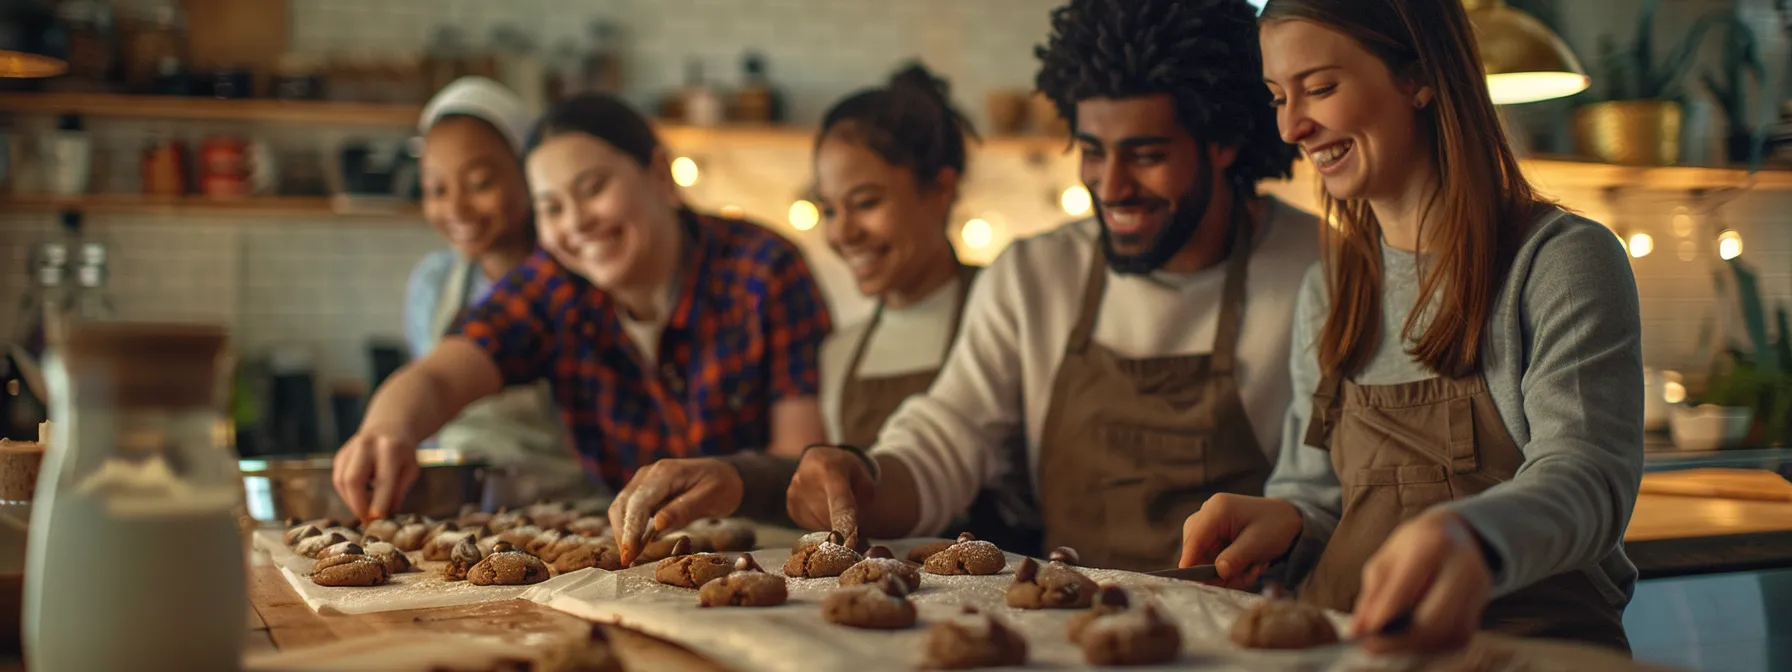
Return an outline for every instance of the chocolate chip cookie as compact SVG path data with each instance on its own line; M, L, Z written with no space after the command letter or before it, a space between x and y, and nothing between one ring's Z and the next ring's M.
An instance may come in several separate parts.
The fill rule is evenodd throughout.
M940 575L992 575L1000 572L1006 566L1006 558L1000 549L990 542L978 540L968 532L962 534L951 546L927 558L922 567L929 573Z
M1095 606L1072 619L1070 627L1071 640L1083 649L1085 661L1093 665L1149 665L1166 663L1177 658L1181 649L1181 636L1179 628L1164 617L1150 604L1134 606L1118 586L1106 585L1099 590Z
M301 540L305 538L321 534L322 527L310 523L298 523L289 527L283 536L284 543L289 547L293 547ZM323 527L328 527L331 525L325 525Z
M680 540L684 540L691 545L686 553L695 552L703 552L705 548L687 534L682 532L671 532L653 541L646 543L633 565L638 566L656 562L680 554L675 552L676 545Z
M482 559L467 571L466 578L469 583L482 586L501 585L530 585L547 580L550 575L548 568L539 558L517 549L510 542L500 541L493 547L493 552Z
M483 526L490 522L495 514L482 511L474 504L467 504L462 507L459 517L454 521L462 528L470 528Z
M1333 644L1340 640L1336 628L1321 608L1289 599L1264 599L1236 619L1230 631L1230 639L1236 644L1245 648L1292 650Z
M475 540L470 537L461 537L451 551L447 563L442 570L443 578L448 581L458 581L467 579L469 570L483 559L484 555L477 546Z
M699 594L699 606L704 607L726 607L730 606L751 607L775 606L785 603L789 597L785 578L767 574L750 554L741 554L734 563L734 571L726 575L703 584Z
M363 554L368 557L380 561L390 574L396 574L416 571L406 554L398 549L392 544L381 540L379 536L372 534L367 534L363 539Z
M894 577L903 583L910 593L919 590L921 581L919 565L894 558L893 553L885 546L874 546L869 549L865 559L855 564L840 575L839 585L846 586L873 584L887 576Z
M361 530L364 539L368 536L375 536L385 540L394 539L402 526L396 521L391 519L377 519L367 523Z
M565 524L565 529L569 533L581 536L594 537L603 536L610 531L610 524L607 518L595 516L586 516L577 518Z
M515 528L533 525L532 519L521 512L512 512L502 508L487 521L486 526L494 532L500 534Z
M1075 569L1059 562L1052 562L1042 567L1031 558L1026 558L1016 568L1013 581L1006 591L1006 604L1011 607L1025 609L1058 609L1085 608L1091 605L1098 587L1094 581Z
M907 554L907 560L919 564L923 563L932 556L952 546L956 542L950 541L942 541L940 542L934 542L915 547Z
M354 528L349 526L340 525L336 526L321 528L321 532L326 535L334 533L340 535L346 540L359 542L362 538L362 534Z
M382 562L365 556L359 546L354 546L346 552L319 560L313 567L311 578L316 585L336 587L363 587L384 584L390 576Z
M324 550L341 543L348 541L342 534L332 532L327 534L319 534L300 539L293 549L296 554L308 558L316 559Z
M907 591L901 582L891 577L887 577L877 583L837 589L825 597L822 604L823 619L835 624L864 629L903 629L913 626L916 620L916 608L907 598Z
M687 538L681 538L674 547L671 556L658 561L655 570L655 579L663 584L686 588L697 589L710 581L726 576L731 570L733 563L725 556L707 553L691 553L692 542Z
M1026 664L1028 650L1026 640L1018 633L994 616L980 613L973 607L966 606L963 613L949 620L941 622L929 629L924 647L924 667L930 669L971 669L995 667L1020 667Z
M426 543L422 549L424 561L444 561L448 560L460 542L464 540L475 542L484 537L489 536L489 532L483 528L470 529L446 530L437 534Z
M555 543L566 536L561 530L549 528L541 532L521 545L524 550L550 563L553 558L545 557L544 553Z
M859 553L844 545L844 537L838 532L830 532L828 538L821 543L790 555L782 568L787 576L799 578L818 578L839 576L863 559Z
M740 552L753 550L756 545L756 530L750 522L738 519L704 518L696 521L685 527L683 531L693 537L700 549L712 552Z
M430 526L422 522L412 522L401 526L391 539L391 543L399 549L407 552L421 550L430 536Z
M552 565L554 570L562 574L587 568L594 567L609 571L615 571L623 569L618 548L607 541L577 543L568 549L557 553ZM570 537L566 539L585 539L581 537Z

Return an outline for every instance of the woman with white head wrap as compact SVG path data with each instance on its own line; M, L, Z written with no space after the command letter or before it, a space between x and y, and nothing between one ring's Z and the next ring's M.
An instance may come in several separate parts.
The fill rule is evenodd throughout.
M466 76L444 87L426 106L418 125L425 138L421 166L424 217L449 242L449 248L430 253L416 266L410 278L405 305L405 331L413 359L429 353L463 309L483 301L494 282L522 262L535 249L536 239L529 194L519 157L533 113L514 93L488 78ZM514 387L470 406L435 436L437 447L462 451L522 471L524 491L498 494L503 501L488 504L523 504L538 498L574 495L585 483L582 470L566 439L564 429L545 383Z

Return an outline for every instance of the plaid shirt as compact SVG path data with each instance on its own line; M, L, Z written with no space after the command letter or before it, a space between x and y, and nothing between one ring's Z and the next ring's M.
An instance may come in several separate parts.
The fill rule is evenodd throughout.
M540 250L495 284L488 299L462 315L452 332L469 338L492 357L508 386L549 378L556 402L586 469L618 490L642 467L664 458L712 456L765 448L770 439L769 414L774 401L818 394L818 351L831 326L825 303L799 249L773 231L752 223L687 213L681 218L692 237L694 258L680 285L680 298L660 338L657 370L649 370L621 325L608 295Z

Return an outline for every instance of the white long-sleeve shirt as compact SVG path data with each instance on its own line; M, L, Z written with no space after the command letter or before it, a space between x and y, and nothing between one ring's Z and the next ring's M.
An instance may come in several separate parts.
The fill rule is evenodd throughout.
M960 332L940 374L928 393L908 399L885 425L872 452L899 460L914 476L919 489L919 521L912 535L936 535L972 502L980 486L1017 465L1032 475L1034 491L1038 490L1039 445L1054 379L1079 309L1088 267L1099 241L1099 223L1090 218L1012 243L976 280L967 304ZM1265 215L1255 234L1236 369L1243 406L1264 451L1273 464L1290 400L1288 357L1293 314L1304 272L1318 257L1318 224L1314 216L1267 197ZM1193 274L1108 275L1093 340L1123 357L1139 358L1211 352L1225 279L1223 263ZM1004 464L1000 446L1018 433L1025 438L1027 465Z

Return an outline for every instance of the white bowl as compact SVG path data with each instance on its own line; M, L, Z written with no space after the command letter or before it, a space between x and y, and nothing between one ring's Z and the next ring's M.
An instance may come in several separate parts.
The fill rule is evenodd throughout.
M1674 443L1680 450L1712 450L1733 446L1741 442L1750 431L1754 418L1754 409L1746 407L1727 407L1712 405L1696 406L1674 405L1670 413L1670 429Z

